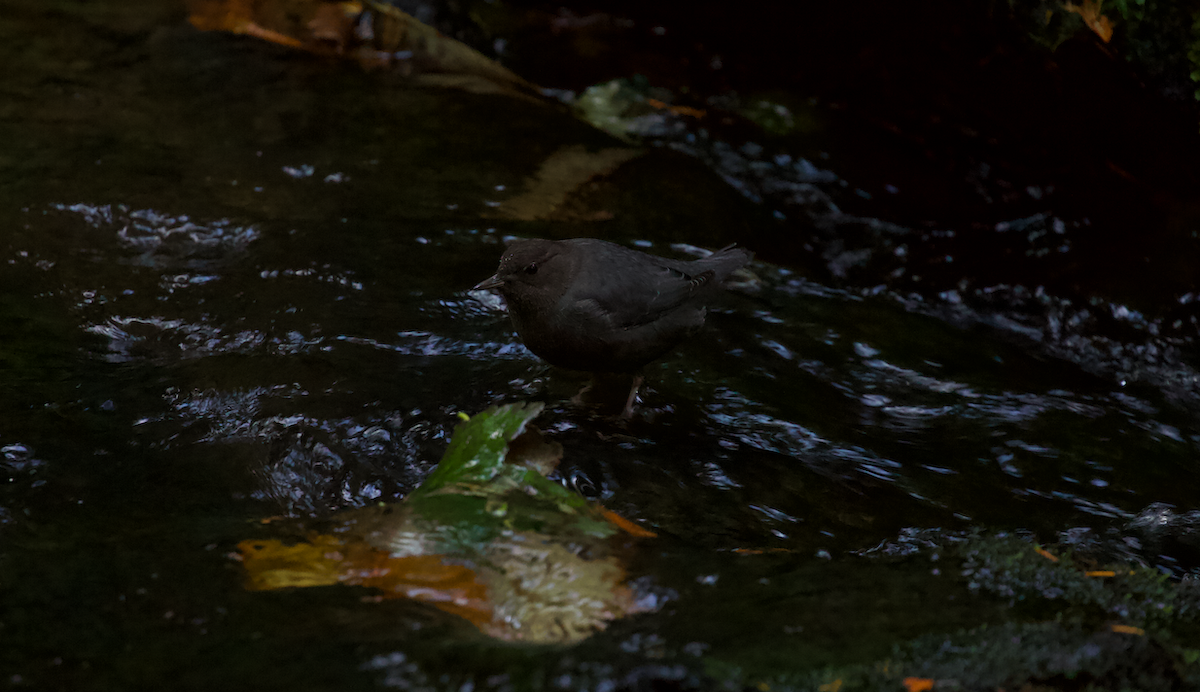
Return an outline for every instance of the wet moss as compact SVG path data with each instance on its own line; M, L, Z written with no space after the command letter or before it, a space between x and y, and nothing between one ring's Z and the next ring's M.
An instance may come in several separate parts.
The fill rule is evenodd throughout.
M1088 564L1069 551L1060 556L1017 537L1001 535L975 538L959 549L962 560L962 575L968 579L967 588L981 590L1008 599L1012 605L1029 604L1081 622L1117 620L1126 625L1153 630L1194 623L1200 620L1200 592L1194 581L1174 582L1165 574L1156 569L1125 563L1102 565Z
M711 658L704 661L705 671L717 685L777 690L876 691L903 689L967 690L1068 690L1086 692L1137 690L1147 692L1194 689L1200 684L1200 590L1194 580L1174 580L1158 570L1133 563L1097 564L1072 552L1038 546L1031 538L1007 534L925 535L922 549L906 553L903 562L936 558L946 572L958 569L959 587L1006 610L1005 621L987 623L981 614L979 625L948 632L930 631L896 643L889 656L848 665L800 667L768 673L762 667L748 668L739 660Z

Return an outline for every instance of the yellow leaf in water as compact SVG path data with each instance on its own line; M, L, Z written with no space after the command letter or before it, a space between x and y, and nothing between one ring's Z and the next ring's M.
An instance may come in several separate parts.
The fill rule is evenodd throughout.
M240 542L238 546L247 577L246 589L254 591L335 584L339 582L340 560L332 555L340 544L335 539L321 543L300 543L293 545L285 545L279 540L247 540Z
M247 590L257 591L339 584L358 585L380 589L384 598L408 598L429 603L442 610L463 617L479 627L492 620L492 607L488 600L488 589L469 567L447 563L438 555L394 557L359 540L344 541L338 537L326 535L312 535L308 542L286 545L277 540L245 540L238 545L247 578Z
M505 218L521 220L535 220L551 218L559 211L570 196L591 180L610 174L623 164L641 155L641 150L630 148L610 148L597 151L587 151L581 144L557 150L541 163L538 171L528 179L524 193L501 203L497 214Z

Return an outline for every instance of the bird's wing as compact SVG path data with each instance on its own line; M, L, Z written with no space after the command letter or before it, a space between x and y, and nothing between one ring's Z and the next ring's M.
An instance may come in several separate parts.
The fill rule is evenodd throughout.
M627 329L649 323L682 306L703 287L714 279L715 273L710 269L695 273L689 273L666 262L644 260L636 262L636 266L626 266L623 271L613 266L612 271L613 280L596 282L574 297L576 308L593 318L604 321L615 328Z

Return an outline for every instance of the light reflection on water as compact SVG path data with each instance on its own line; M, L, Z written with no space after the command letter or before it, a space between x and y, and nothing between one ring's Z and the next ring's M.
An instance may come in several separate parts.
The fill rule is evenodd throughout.
M251 226L241 226L226 218L210 222L195 222L185 215L174 216L150 209L131 210L123 205L93 205L78 203L52 205L56 211L76 214L93 228L103 231L115 231L114 237L125 250L137 253L131 259L132 263L152 267L160 267L182 263L188 266L202 266L208 262L225 259L232 253L242 251L259 236L258 230Z
M528 360L535 357L520 342L467 342L422 331L406 331L397 333L395 343L382 343L373 339L350 336L339 336L338 340L346 343L362 345L407 356L461 356L476 360L500 359L519 360Z
M1031 500L1101 519L1127 519L1143 507L1147 478L1131 472L1121 462L1165 440L1184 443L1190 453L1196 447L1176 425L1157 420L1161 409L1138 395L1112 389L1112 385L1094 378L1082 392L1060 385L1079 382L1080 366L1066 361L1032 364L1051 377L1029 378L1029 356L1007 349L1004 357L953 353L938 343L947 336L962 340L953 330L935 327L928 343L912 345L905 334L891 331L864 339L848 336L871 331L869 308L858 297L786 279L756 298L776 304L772 311L739 311L759 319L746 339L757 341L758 350L746 345L732 350L735 357L754 365L749 371L776 384L755 386L752 381L714 390L705 414L711 434L750 448L790 456L817 472L843 478L856 474L903 488L911 495L973 517L979 497L972 487L981 480L1009 494L1011 515L1019 515ZM795 354L822 353L818 363L794 370ZM773 367L754 362L758 353L781 359ZM834 322L818 330L816 318ZM804 299L785 303L787 293ZM795 403L816 398L824 403ZM995 494L985 502L1003 502Z

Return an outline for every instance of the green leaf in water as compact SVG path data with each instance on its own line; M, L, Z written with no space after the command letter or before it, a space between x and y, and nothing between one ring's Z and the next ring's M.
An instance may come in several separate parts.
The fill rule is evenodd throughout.
M441 552L477 554L503 531L535 532L561 536L574 535L602 539L614 534L619 530L603 516L602 509L589 503L586 498L545 477L561 454L561 446L543 441L535 430L527 430L527 424L543 410L542 403L520 403L491 408L460 423L440 464L422 485L405 502L418 518L423 532Z
M464 483L485 483L496 477L504 468L509 442L522 433L529 421L536 417L545 405L541 403L518 403L497 407L492 407L459 424L439 465L420 487L412 494L412 498L427 495L448 485Z

